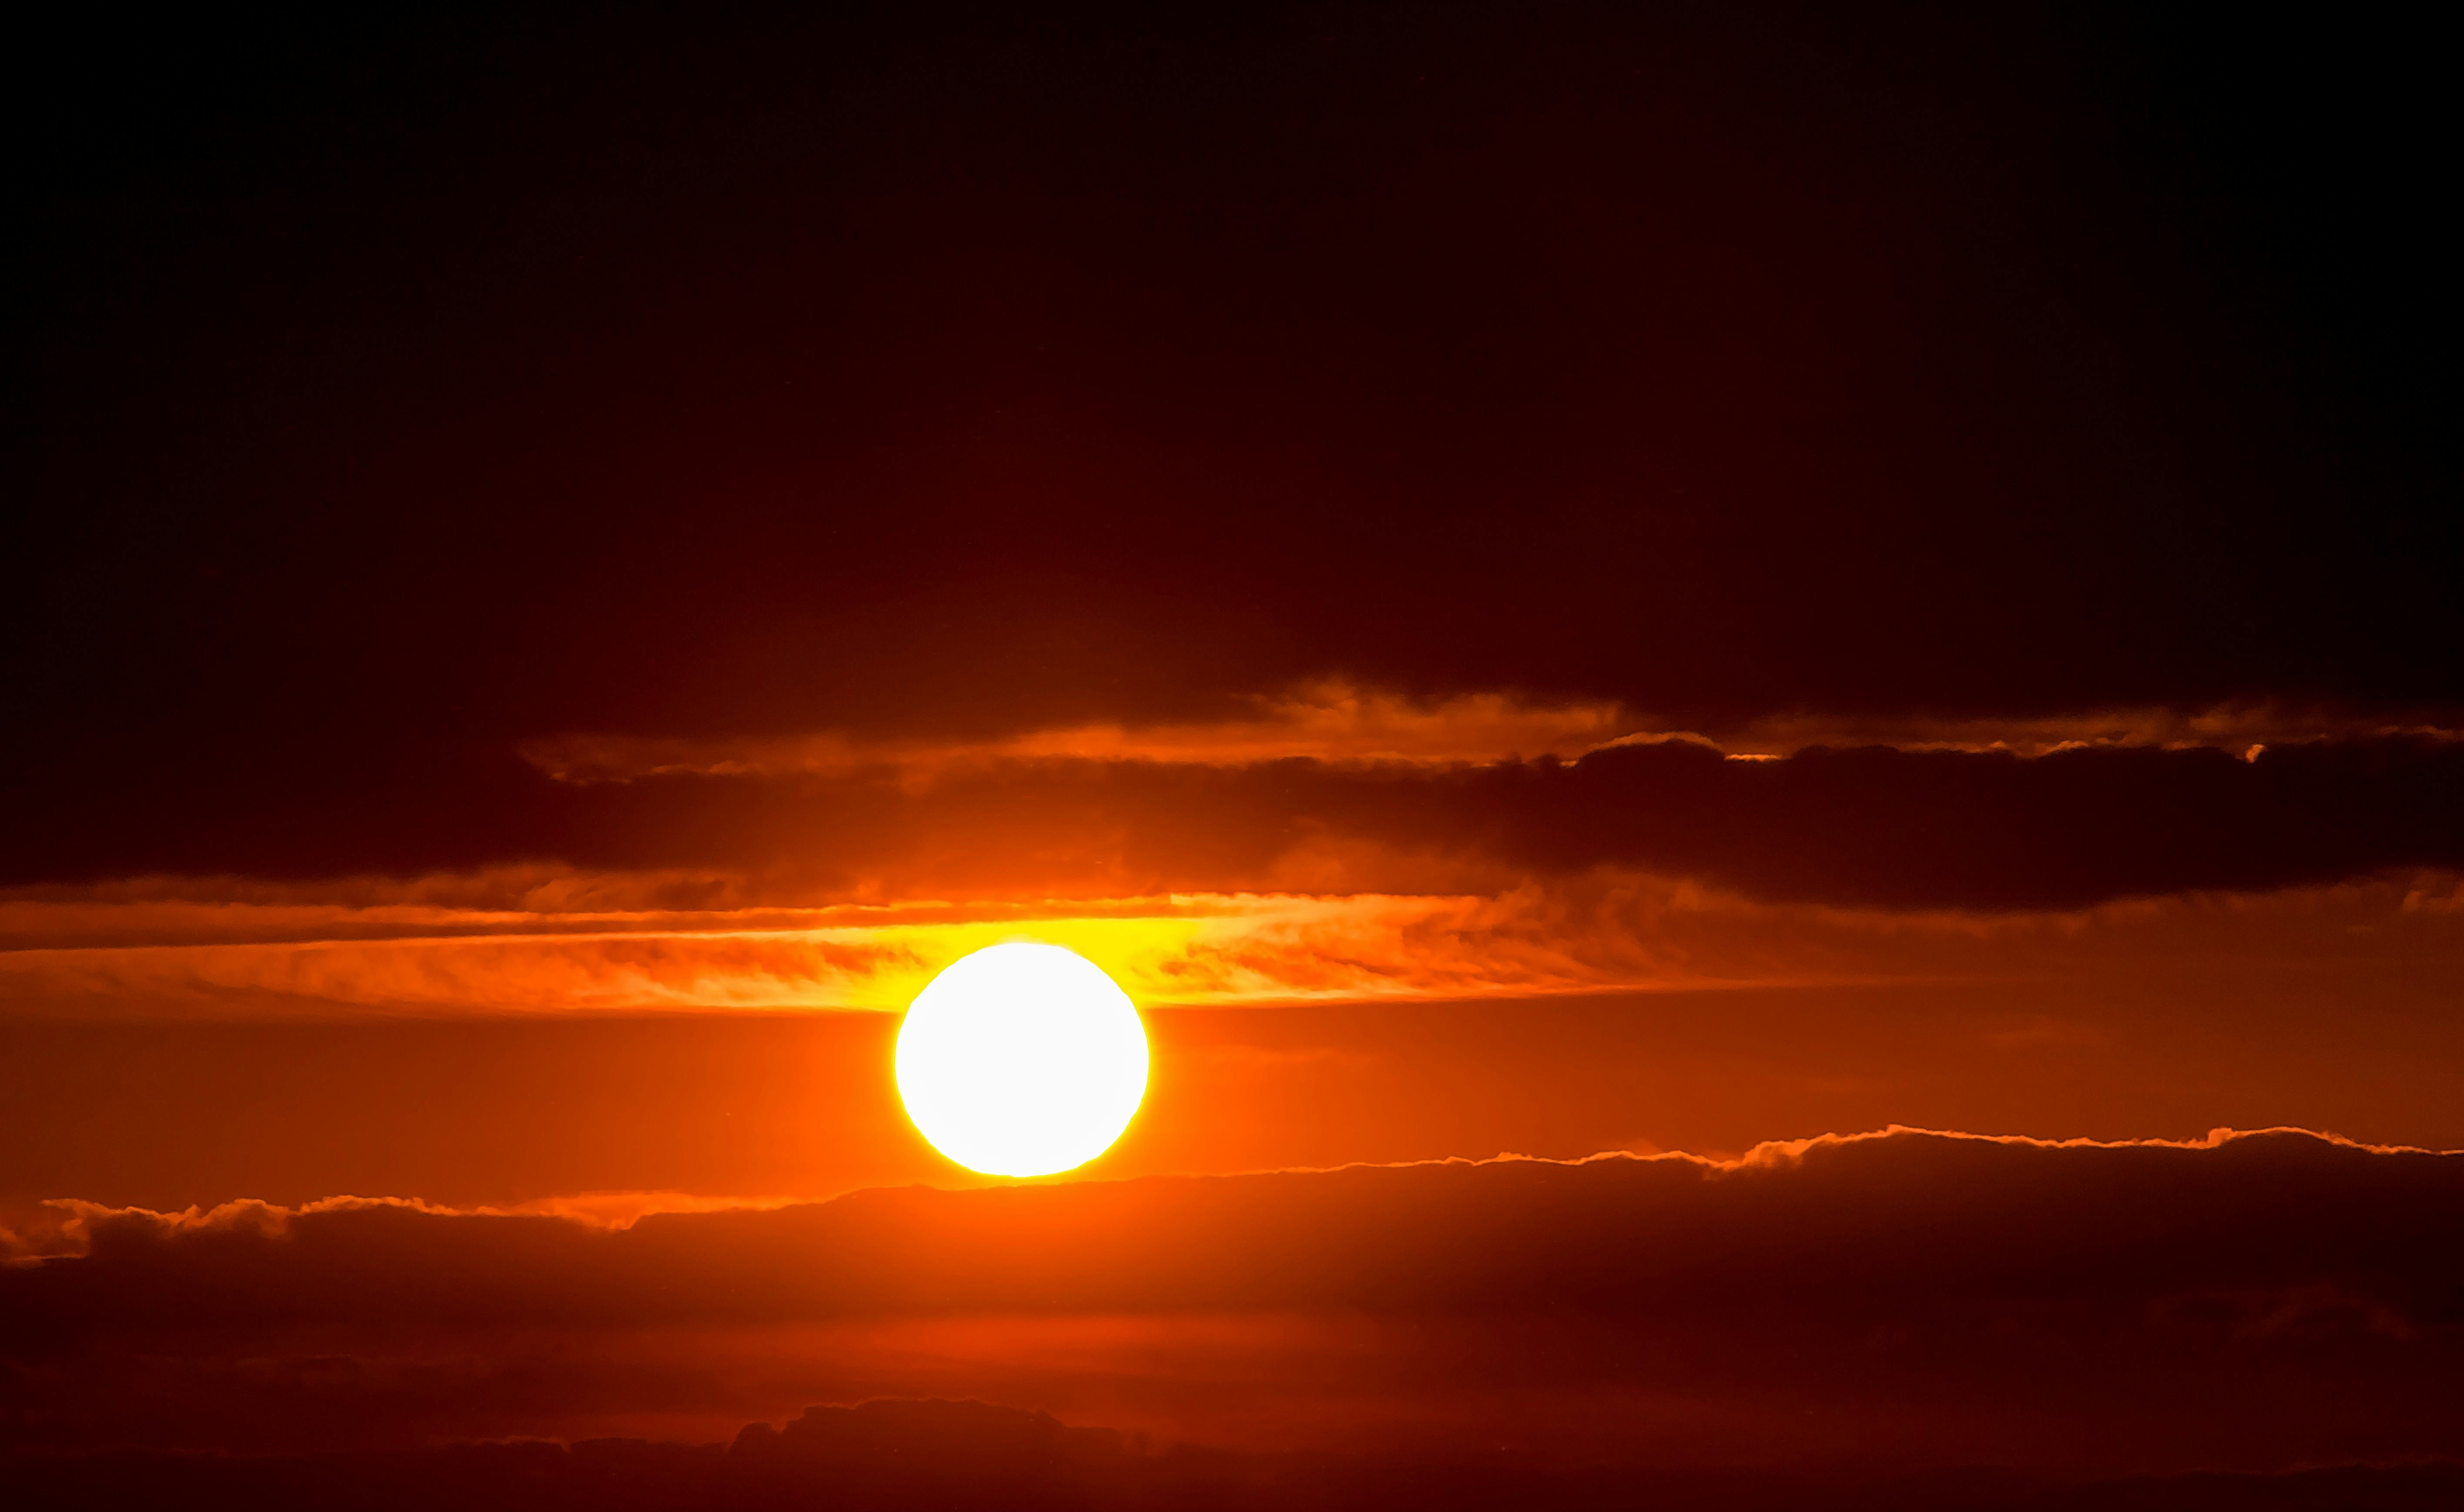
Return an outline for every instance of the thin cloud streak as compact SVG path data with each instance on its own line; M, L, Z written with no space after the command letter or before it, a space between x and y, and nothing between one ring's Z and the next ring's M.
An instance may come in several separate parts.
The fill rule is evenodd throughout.
M415 1197L339 1195L290 1206L248 1198L171 1212L66 1198L44 1199L26 1211L0 1215L0 1266L37 1264L45 1260L80 1258L91 1254L96 1232L135 1223L163 1234L243 1232L281 1236L298 1219L323 1214L391 1210L435 1216L550 1218L571 1222L594 1231L621 1232L654 1215L769 1212L811 1203L812 1197L715 1195L668 1191L610 1191L552 1195L508 1203L449 1204Z
M2464 740L2464 732L2428 720L2403 721L2273 704L2231 704L2192 710L2145 706L2001 717L1801 713L1771 715L1710 731L1674 727L1613 699L1542 699L1507 690L1426 699L1326 679L1273 696L1252 695L1247 715L1216 721L1137 726L1109 723L1026 730L997 737L957 741L861 735L843 731L722 739L576 733L524 741L522 759L556 781L585 785L671 776L841 778L887 774L918 790L953 770L1001 762L1062 760L1239 766L1291 759L1439 765L1493 762L1547 754L1570 758L1618 745L1689 741L1742 758L1790 756L1805 750L1885 747L1903 751L2004 752L2030 758L2078 749L2131 748L2248 750L2272 744L2402 736Z
M1327 680L1279 695L1249 697L1249 715L1214 722L1133 726L1110 723L1025 731L996 738L961 741L861 737L843 732L727 740L695 740L604 734L576 734L527 741L519 749L525 760L559 782L588 783L674 775L834 778L889 771L920 784L953 768L1033 760L1155 761L1209 765L1243 765L1287 759L1448 764L1495 760L1518 753L1586 751L1632 733L1638 717L1614 701L1539 702L1506 692L1471 693L1426 701Z
M1903 911L1767 902L1684 880L1606 869L1486 894L1198 894L1030 905L1008 903L554 913L375 904L367 908L161 902L21 903L0 909L0 989L14 1017L237 1019L409 1015L895 1011L948 962L986 945L1023 937L1067 945L1104 966L1142 1004L1229 1007L1336 1001L1433 1000L1705 988L2060 977L2225 960L2406 961L2464 958L2464 880L2440 870L2268 894L2200 894L2035 912Z

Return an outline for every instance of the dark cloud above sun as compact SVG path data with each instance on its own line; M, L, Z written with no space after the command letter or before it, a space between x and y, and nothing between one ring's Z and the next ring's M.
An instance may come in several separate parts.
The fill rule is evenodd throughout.
M2005 750L1811 749L1747 759L1694 739L1604 746L1574 757L1443 762L1151 759L1133 750L1111 758L992 756L917 771L833 754L834 770L767 772L714 755L697 770L657 769L620 780L558 779L505 754L401 773L384 807L289 766L249 774L231 811L174 824L155 804L126 802L111 822L67 808L24 834L15 879L240 869L273 877L423 872L552 860L605 869L775 872L779 902L898 888L919 897L1279 890L1309 877L1312 889L1387 890L1436 866L1476 876L1555 877L1610 866L1701 880L1760 899L1888 908L2065 909L2192 889L2261 889L2345 881L2410 867L2464 866L2464 738L2439 732L2216 749L2106 746L2026 756ZM1295 858L1328 855L1312 872Z

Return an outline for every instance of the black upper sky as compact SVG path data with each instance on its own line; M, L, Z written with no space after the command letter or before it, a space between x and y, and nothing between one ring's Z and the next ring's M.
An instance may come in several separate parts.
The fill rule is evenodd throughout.
M300 828L465 771L510 782L516 740L559 732L979 731L1086 719L1201 716L1243 695L1331 673L1417 693L1492 689L1616 698L1702 730L1781 710L2001 713L2260 699L2415 716L2457 704L2452 266L2437 50L2416 22L2358 15L2143 14L2129 9L1423 5L1225 9L834 7L826 13L609 9L319 19L78 17L22 33L10 70L7 770L42 837L18 880L171 860L213 870L211 846L130 847L124 832Z

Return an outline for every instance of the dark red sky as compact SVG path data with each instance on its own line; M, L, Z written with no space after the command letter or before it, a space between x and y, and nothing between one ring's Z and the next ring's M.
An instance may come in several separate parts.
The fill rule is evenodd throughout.
M197 809L332 817L371 791L471 799L514 740L570 733L955 732L1221 713L1237 698L1331 674L1419 695L1500 690L1610 698L1704 731L1778 711L2022 713L2251 700L2433 714L2455 699L2439 355L2451 309L2420 50L2363 26L2330 37L2249 19L2229 32L2090 11L1903 9L1850 25L1811 9L1365 7L1275 9L1229 21L833 8L833 18L539 17L496 26L224 24L141 35L81 28L26 50L16 104L13 462L23 777L61 789L20 877L211 864L181 844ZM293 866L427 864L395 835Z
M390 1450L517 1434L695 1439L863 1394L970 1397L1244 1452L1428 1456L1454 1434L1674 1474L1661 1421L1697 1422L1725 1467L2022 1465L2063 1475L2279 1471L2459 1451L2393 1408L2376 1437L2333 1399L2452 1408L2453 1279L2296 1242L2341 1214L2401 1248L2455 1221L2442 1150L2464 1147L2464 756L2449 145L2438 39L2390 16L2159 16L2123 8L1423 4L1176 9L907 6L41 21L11 48L0 477L0 1446ZM1692 1334L1603 1302L1625 1343L1590 1356L1549 1308L1558 1250L1648 1250L1624 1189L1565 1186L1523 1260L1428 1223L1427 1277L1493 1276L1414 1345L1338 1323L1367 1272L1263 1198L1228 1253L1278 1279L1263 1292L1015 1297L923 1345L812 1310L533 1319L600 1374L544 1368L468 1318L255 1317L182 1333L152 1417L85 1325L205 1267L228 1300L331 1258L333 1297L512 1208L549 1244L655 1247L591 1224L913 1184L973 1188L903 1121L884 1063L894 1009L958 953L1017 935L1082 949L1148 1010L1156 1075L1140 1121L1039 1219L1068 1252L1074 1201L1154 1205L1159 1255L1193 1253L1245 1172L1367 1164L1403 1192L1419 1161L1748 1150L1898 1126L2098 1145L2042 1217L2097 1256L2049 1282L1915 1155L1874 1219L1923 1214L1934 1303L1863 1268L1799 1353L1746 1303ZM2131 1266L2144 1159L2205 1172L2163 1200L2231 1205L2250 1168L2207 1130L2282 1125L2336 1136L2276 1215L2240 1214L2216 1278ZM2215 1391L2252 1369L2283 1388L2159 1442L2089 1399L2122 1375ZM491 1383L460 1416L315 1374L330 1357L375 1382L460 1359ZM1814 1233L1781 1206L1706 1244L1771 1286ZM788 1214L749 1267L825 1263L849 1199ZM1239 1402L1342 1358L1341 1388L1275 1417ZM1891 1392L1852 1405L1849 1339L1903 1353ZM268 1213L345 1195L430 1203L418 1220ZM1146 1348L1177 1362L1107 1397L1086 1382ZM289 1385L210 1405L247 1359ZM2102 1343L2059 1365L2066 1307ZM341 1246L250 1249L285 1224ZM673 1284L733 1286L683 1250Z

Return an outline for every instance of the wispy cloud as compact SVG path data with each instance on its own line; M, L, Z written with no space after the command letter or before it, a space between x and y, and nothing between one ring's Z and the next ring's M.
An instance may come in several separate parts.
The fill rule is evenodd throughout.
M1442 763L1491 761L1518 754L1581 752L1634 732L1639 717L1612 700L1544 701L1506 692L1463 694L1426 701L1327 680L1281 694L1252 698L1243 715L1213 722L1133 726L1111 723L1038 729L974 740L861 737L841 732L722 740L668 739L612 734L572 734L526 742L520 752L536 767L560 781L586 783L681 774L766 777L847 775L890 771L919 780L955 767L1002 761L1059 759L1238 765L1292 758Z
M0 904L0 993L12 1014L85 1018L286 1018L301 1016L896 1011L947 962L987 944L1024 937L1069 945L1104 966L1143 1004L1226 1006L1896 981L2019 979L2221 959L2464 958L2464 883L2442 871L2256 895L2200 894L2038 912L1896 911L1768 902L1662 875L1604 870L1483 894L1183 894L1041 904L1006 902L646 910L456 909L426 904L323 905L94 900ZM574 881L581 895L623 893L622 880Z
M767 778L890 775L920 784L957 768L1036 760L1131 761L1232 766L1302 758L1331 762L1480 763L1548 755L1571 757L1614 745L1689 740L1742 758L1790 755L1812 747L1989 752L2033 756L2083 748L2211 748L2242 753L2265 744L2404 734L2464 739L2432 719L2397 720L2273 703L2231 704L2195 709L2140 706L2000 716L1847 715L1813 712L1769 716L1706 731L1679 727L1614 699L1551 698L1505 690L1424 698L1324 679L1278 694L1252 696L1243 713L1216 721L1140 725L1099 723L1025 730L992 737L957 740L858 734L841 730L722 739L579 733L529 740L519 748L525 760L559 782L585 784L680 775Z

